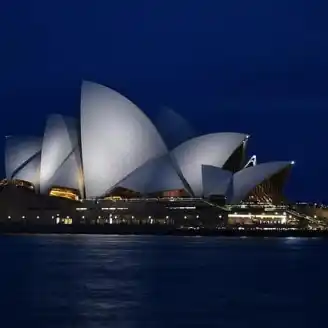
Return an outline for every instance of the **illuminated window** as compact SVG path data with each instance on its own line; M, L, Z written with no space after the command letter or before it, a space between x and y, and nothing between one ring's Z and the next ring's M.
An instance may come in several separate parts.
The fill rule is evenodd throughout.
M66 188L59 188L55 187L51 189L49 195L51 196L65 198L77 201L79 198L78 191L72 189Z

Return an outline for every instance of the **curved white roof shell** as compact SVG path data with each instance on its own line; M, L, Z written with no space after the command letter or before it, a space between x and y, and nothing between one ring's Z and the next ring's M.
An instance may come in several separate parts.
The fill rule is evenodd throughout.
M40 167L41 155L39 152L38 154L29 160L20 170L16 171L12 177L13 179L17 179L26 181L30 182L37 188L38 188L40 181Z
M147 194L152 193L171 190L184 189L185 187L183 183L174 168L171 161L169 155L164 155L164 156L151 160L146 163L131 173L128 177L118 184L118 186L122 187L139 192L143 194Z
M172 109L167 107L163 107L155 121L157 129L165 142L169 149L173 149L182 143L188 140L197 136L196 132L186 119L178 113Z
M233 174L229 171L217 167L206 165L202 165L202 170L203 192L203 197L207 197L211 195L219 195L226 196L232 184L232 180Z
M36 157L37 157L41 150L42 140L41 138L33 137L21 137L11 136L6 138L5 153L5 162L6 178L9 179L14 178L14 177L18 179L17 175L24 167L26 165ZM24 172L30 172L26 177L34 174L28 170ZM24 173L20 173L20 177L24 177ZM31 169L33 165L28 167ZM22 179L28 181L30 180L24 179ZM32 180L36 181L35 179Z
M129 100L114 90L98 84L90 82L83 82L81 100L81 140L83 167L86 195L88 197L97 197L101 196L112 189L116 184L136 169L151 159L161 156L167 152L166 147L158 132L152 123L140 109Z
M244 168L250 167L252 166L256 166L257 164L257 159L256 155L253 155L244 166Z
M172 152L172 157L176 164L180 169L182 174L192 190L195 196L202 196L203 192L202 177L202 165L208 165L222 168L223 166L236 149L248 138L249 135L237 133L213 133L194 138L185 142L177 147Z
M268 179L273 175L278 173L289 166L293 164L293 162L287 161L281 161L275 162L264 163L249 167L242 170L234 174L233 179L232 194L231 198L230 203L235 204L239 203L259 184Z
M67 187L81 190L81 169L78 150L78 141L76 129L72 119L65 118L60 115L53 115L48 118L43 140L41 156L40 179L40 189L41 193L47 193L52 186L56 186Z

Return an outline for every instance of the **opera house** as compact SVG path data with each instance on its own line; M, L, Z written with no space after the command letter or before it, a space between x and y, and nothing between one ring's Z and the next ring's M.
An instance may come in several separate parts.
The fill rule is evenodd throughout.
M62 219L63 213L53 214L65 208L65 218L75 217L75 212L79 212L79 219L84 218L83 209L87 211L95 204L102 204L97 207L97 218L115 218L113 212L117 207L103 204L126 204L120 208L129 209L128 214L132 218L137 215L151 217L156 216L154 206L148 213L130 209L131 204L143 204L141 208L146 209L146 204L154 202L161 203L165 218L170 217L167 204L178 202L191 204L200 203L216 210L223 215L225 205L245 202L279 204L283 202L283 187L293 161L276 161L258 164L255 156L246 159L246 151L249 135L243 133L221 132L202 135L183 142L173 149L169 149L153 123L136 105L119 93L107 87L91 82L83 82L81 90L80 120L76 120L55 114L48 118L43 137L21 136L10 136L6 138L5 166L6 177L1 184L0 202L8 203L8 199L1 194L18 189L28 189L28 196L16 196L16 211L10 205L4 206L8 217L13 218L15 211L20 214L25 211L40 213L39 217L47 211L53 220L57 215ZM108 209L109 216L99 214L100 207ZM182 206L184 215L188 212L188 206ZM23 197L31 198L28 203L23 201ZM199 211L195 217L199 217Z

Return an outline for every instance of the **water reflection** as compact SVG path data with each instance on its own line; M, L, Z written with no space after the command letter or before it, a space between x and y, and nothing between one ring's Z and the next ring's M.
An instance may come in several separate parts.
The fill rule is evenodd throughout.
M253 238L220 238L116 236L9 236L0 238L0 257L2 261L0 276L0 305L3 313L0 320L3 327L18 327L26 324L35 327L188 327L192 326L207 327L252 325L256 327L287 326L305 326L308 311L324 308L328 287L322 285L318 289L313 284L317 279L319 271L321 276L327 275L326 254L327 242L319 239ZM272 317L272 313L284 313L284 317L276 316Z

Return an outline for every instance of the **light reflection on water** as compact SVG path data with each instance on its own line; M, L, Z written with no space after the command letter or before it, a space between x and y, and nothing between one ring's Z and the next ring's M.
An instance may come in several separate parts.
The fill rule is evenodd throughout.
M320 323L320 309L324 309L328 285L320 282L319 277L326 277L328 273L327 258L328 241L318 238L246 238L182 237L105 236L36 235L30 236L0 236L0 256L1 260L0 281L0 291L1 327L18 327L29 325L33 327L155 327L238 327L242 326L263 327L309 327L310 311L317 313L314 319ZM316 327L312 317L311 326Z

